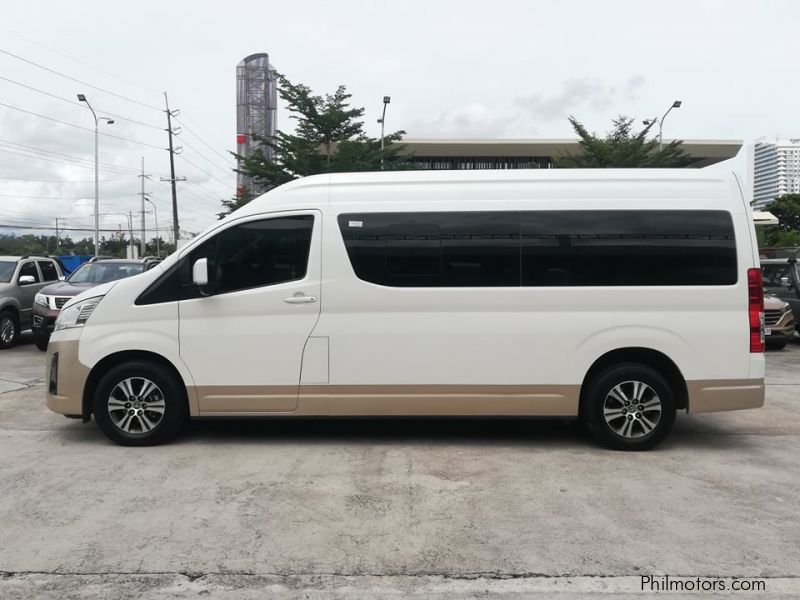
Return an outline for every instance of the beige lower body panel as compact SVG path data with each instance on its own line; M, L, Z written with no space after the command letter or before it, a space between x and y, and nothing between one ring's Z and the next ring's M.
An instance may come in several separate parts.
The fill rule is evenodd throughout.
M78 361L78 352L79 340L54 341L49 342L47 351L45 384L48 391L46 396L48 409L57 413L68 415L81 415L84 386L89 375L90 369ZM51 361L52 355L58 352L57 394L49 394L49 388Z
M765 381L761 379L735 379L733 380L701 380L687 381L689 400L688 412L691 414L757 408L763 406L765 401Z
M201 386L197 388L201 416L252 416L288 414L299 416L571 416L577 415L580 386L573 385L301 385L296 396L288 395L289 386L232 386L224 388L213 386ZM296 411L290 407L296 403Z
M199 416L502 416L578 416L581 385L326 385L290 386L201 386L188 390L199 398ZM764 405L765 387L763 379L737 379L733 380L696 380L687 382L690 413L698 413L755 408Z

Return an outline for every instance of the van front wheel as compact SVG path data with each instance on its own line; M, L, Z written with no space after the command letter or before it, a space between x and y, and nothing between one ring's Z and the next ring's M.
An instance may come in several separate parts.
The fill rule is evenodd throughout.
M93 401L93 413L98 426L107 437L118 444L126 446L147 446L161 444L174 437L187 419L187 403L180 383L168 369L158 363L143 361L131 361L113 367L105 374L97 385Z
M676 416L675 397L668 383L659 372L645 365L636 363L626 363L607 368L589 381L582 403L582 418L595 439L608 448L619 450L645 450L653 448L663 440L672 428Z

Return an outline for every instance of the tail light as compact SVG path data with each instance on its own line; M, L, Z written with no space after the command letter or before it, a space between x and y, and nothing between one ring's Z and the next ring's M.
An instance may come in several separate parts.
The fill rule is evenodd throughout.
M750 268L748 272L748 309L750 333L750 352L755 353L764 352L765 348L764 300L762 276L761 270L757 268Z

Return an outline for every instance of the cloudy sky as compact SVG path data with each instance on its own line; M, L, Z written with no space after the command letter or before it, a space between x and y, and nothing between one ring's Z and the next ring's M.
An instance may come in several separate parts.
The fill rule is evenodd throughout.
M171 222L170 191L160 179L169 173L162 91L168 91L171 106L180 109L177 172L189 181L178 185L181 227L197 233L213 221L221 198L233 195L235 181L228 153L235 144L235 64L248 54L267 51L279 71L321 93L347 84L356 105L367 107L367 126L375 136L382 96L392 95L386 127L406 130L409 137L571 137L566 117L573 113L591 129L603 132L617 113L643 119L661 114L676 98L684 103L665 123L665 137L743 139L746 144L763 135L800 136L797 99L800 85L795 65L800 54L800 3L793 0L646 1L434 0L308 0L304 2L175 0L124 2L42 0L4 3L0 31L0 226L52 227L57 216L64 227L91 227L93 191L93 121L87 108L75 101L76 93L85 93L100 115L114 116L115 124L101 127L101 227L114 229L128 222L123 214L139 210L140 162L144 155L148 190L157 204L161 227ZM743 157L730 161L735 169L746 169ZM279 127L288 125L285 112L278 112Z

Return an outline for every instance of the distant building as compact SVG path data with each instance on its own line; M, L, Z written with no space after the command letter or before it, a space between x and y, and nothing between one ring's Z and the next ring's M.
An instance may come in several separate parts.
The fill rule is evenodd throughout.
M407 138L400 141L417 167L425 170L448 169L488 169L551 168L556 160L564 155L580 153L581 149L577 139L431 139ZM693 160L691 167L702 168L735 157L742 146L741 140L683 140L682 147Z
M237 87L237 154L247 158L258 145L254 138L254 134L268 140L275 134L276 128L277 95L277 79L276 72L270 64L268 53L257 53L244 58L236 67ZM248 190L256 194L263 192L249 177L237 174L237 193ZM271 158L272 151L269 147L264 147L264 153Z
M757 209L761 209L770 202L783 195L800 193L800 138L787 139L779 138L768 139L764 138L756 141L753 150L752 175L753 197L753 206Z

